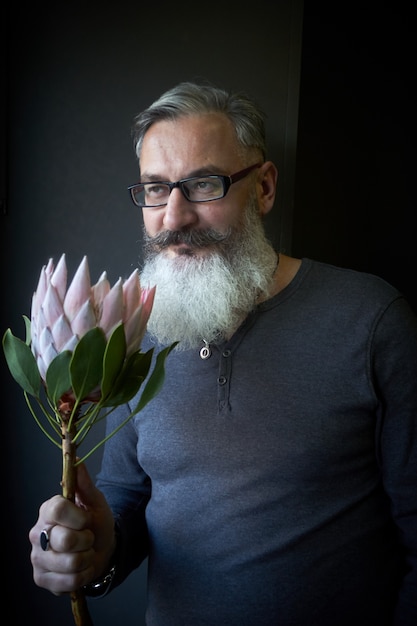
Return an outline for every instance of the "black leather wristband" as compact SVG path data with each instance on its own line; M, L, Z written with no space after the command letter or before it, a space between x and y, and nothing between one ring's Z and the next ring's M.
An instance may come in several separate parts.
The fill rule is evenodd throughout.
M116 569L115 564L105 575L94 581L82 587L85 594L89 597L97 598L102 597L109 591L110 587L115 575Z

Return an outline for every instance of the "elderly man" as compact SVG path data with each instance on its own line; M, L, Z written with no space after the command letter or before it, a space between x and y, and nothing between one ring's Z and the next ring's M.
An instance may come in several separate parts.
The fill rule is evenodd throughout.
M305 259L296 259L275 251L264 234L263 217L274 205L278 169L266 157L263 114L244 94L231 94L211 86L183 83L167 92L135 119L134 136L141 180L130 187L131 198L143 213L145 258L141 281L158 287L144 347L180 342L167 361L166 381L161 393L106 444L97 485L93 484L84 466L79 467L77 506L56 495L41 506L38 520L30 532L35 583L59 595L84 586L87 595L102 595L120 583L148 556L148 626L416 626L417 610L417 320L401 293L378 277ZM129 414L128 406L109 418L109 433Z

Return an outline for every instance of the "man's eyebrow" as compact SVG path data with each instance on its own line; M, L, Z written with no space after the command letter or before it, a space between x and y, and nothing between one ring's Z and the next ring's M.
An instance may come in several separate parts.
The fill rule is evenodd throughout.
M193 177L201 177L213 175L225 175L220 173L222 168L210 165L190 171L186 176L183 176L181 180ZM140 178L141 182L173 182L168 180L164 177L157 174L148 173L145 171L141 173Z

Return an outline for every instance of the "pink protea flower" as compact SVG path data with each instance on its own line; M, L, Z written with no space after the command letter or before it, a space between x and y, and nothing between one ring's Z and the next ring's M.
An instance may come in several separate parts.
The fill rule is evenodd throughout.
M82 260L68 288L65 254L63 254L55 268L52 259L42 268L36 290L33 295L31 313L31 348L36 360L41 378L45 380L48 367L58 354L66 350L73 351L80 339L91 329L97 327L101 328L108 339L117 325L123 322L128 356L139 349L153 305L155 287L148 289L142 289L138 271L134 270L124 283L121 278L111 287L105 271L95 285L91 285L89 268L86 255Z
M66 263L64 253L55 268L52 259L42 268L36 290L32 296L31 319L24 315L26 337L24 341L15 336L9 327L4 333L2 344L7 363L14 379L22 387L29 410L42 431L62 452L62 495L75 503L76 481L76 467L147 405L159 391L164 381L166 358L177 343L167 347L154 356L154 348L142 353L141 343L153 305L155 288L141 289L138 271L134 270L126 281L119 280L111 287L104 271L97 283L91 286L87 257L83 258L68 288ZM114 430L79 458L77 450L93 427L117 407L129 403L130 414ZM71 593L71 604L77 626L91 625L91 621L81 589ZM143 383L145 388L138 394Z
M142 289L138 271L134 270L126 281L119 279L112 288L104 271L96 284L92 285L86 255L82 260L69 286L67 288L67 270L64 253L55 268L52 258L41 270L37 287L32 298L31 319L23 315L26 329L26 339L22 342L8 327L3 336L3 349L11 374L23 390L32 415L44 433L61 448L70 444L77 447L83 442L93 425L121 404L135 402L128 419L134 416L157 394L163 383L166 357L176 347L176 342L154 355L154 347L143 353L141 343L153 305L155 287ZM44 418L52 431L51 436L42 424ZM143 383L144 391L138 394ZM40 408L41 420L36 410Z

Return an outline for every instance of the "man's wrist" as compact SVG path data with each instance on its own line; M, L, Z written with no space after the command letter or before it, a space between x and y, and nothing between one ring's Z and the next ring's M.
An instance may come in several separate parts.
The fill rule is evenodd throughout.
M115 526L115 533L114 535L115 545L111 562L110 561L110 566L106 573L83 587L84 594L89 597L96 598L106 595L111 588L116 572L116 566L119 542L119 529L116 523Z
M90 597L96 598L103 597L110 590L116 571L116 565L113 565L107 573L101 577L83 587L84 594Z

